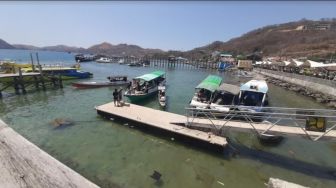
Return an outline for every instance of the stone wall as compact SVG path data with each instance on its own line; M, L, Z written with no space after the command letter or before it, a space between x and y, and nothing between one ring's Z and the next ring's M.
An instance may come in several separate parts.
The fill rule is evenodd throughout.
M317 102L326 104L327 106L336 108L336 88L328 85L324 85L320 83L317 83L301 79L294 77L290 77L282 75L281 76L281 72L273 73L270 71L264 71L261 69L257 69L256 72L265 76L267 82L284 88L288 90L294 91L303 95L311 97L317 101Z

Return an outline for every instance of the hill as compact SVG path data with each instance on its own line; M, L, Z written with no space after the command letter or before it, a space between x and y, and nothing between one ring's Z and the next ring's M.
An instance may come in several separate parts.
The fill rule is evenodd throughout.
M92 46L91 47L87 49L90 53L98 54L111 55L126 55L131 56L131 55L136 56L153 55L151 54L157 53L161 53L164 51L157 49L145 49L140 47L136 45L121 44L115 45L110 44L110 43L105 42L100 44Z
M0 49L13 49L16 48L5 41L1 39L0 40Z
M262 52L264 56L286 56L290 57L313 56L324 57L336 53L336 19L323 19L319 21L303 20L295 22L273 25L268 26L251 31L239 37L230 40L226 42L217 41L205 46L193 49L184 53L185 56L194 57L199 57L210 54L214 51L226 51L235 54L249 54L257 51Z

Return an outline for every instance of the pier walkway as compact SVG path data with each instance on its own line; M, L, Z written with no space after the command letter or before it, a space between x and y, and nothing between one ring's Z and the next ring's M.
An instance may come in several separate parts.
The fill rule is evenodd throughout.
M99 187L82 176L37 147L17 133L2 121L0 119L0 170L1 174L0 177L0 187L13 188L31 187L38 188L44 188L48 187L57 188L63 188L67 187L76 188L97 188Z
M176 114L149 108L133 104L128 104L121 107L115 107L113 102L96 107L97 113L104 116L117 117L125 119L134 121L152 127L167 131L173 133L205 142L219 146L223 147L227 145L227 142L225 138L220 136L212 135L209 136L209 134L205 132L173 124L175 122L187 122L186 116Z
M286 135L307 137L308 138L315 141L321 139L336 140L336 116L334 115L336 111L325 110L321 109L325 115L323 117L327 118L329 126L327 126L325 131L312 131L305 128L306 118L319 117L321 115L310 115L296 114L287 108L272 108L272 110L279 109L282 111L267 113L263 113L267 120L273 119L273 123L269 121L256 122L251 120L252 116L240 111L234 116L243 116L248 118L249 120L235 120L225 117L219 118L214 115L212 110L191 109L187 109L186 116L167 112L154 109L133 104L127 104L127 106L119 107L115 107L113 103L108 103L103 105L96 107L97 113L108 118L112 117L117 117L138 122L149 126L154 127L178 134L204 141L214 144L223 146L227 145L226 138L216 135L221 135L226 131L234 129L240 131L251 131L257 133L257 135ZM291 113L283 115L283 111L287 111ZM213 133L209 139L208 131ZM281 124L278 123L284 120L286 121ZM326 116L327 112L332 114ZM306 110L310 112L312 110Z

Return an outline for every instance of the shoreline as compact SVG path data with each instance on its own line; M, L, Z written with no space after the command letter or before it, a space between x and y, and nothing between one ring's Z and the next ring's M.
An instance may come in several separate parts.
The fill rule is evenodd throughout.
M328 107L336 109L336 97L323 92L318 92L316 91L300 85L291 83L285 80L289 79L288 77L282 76L283 79L279 79L278 75L272 75L271 73L267 73L267 75L263 74L262 70L255 71L254 69L254 73L264 78L264 80L268 83L270 83L283 88L290 91L293 91L301 95L305 96L310 97L316 101L317 102L325 105ZM330 86L325 86L328 87Z

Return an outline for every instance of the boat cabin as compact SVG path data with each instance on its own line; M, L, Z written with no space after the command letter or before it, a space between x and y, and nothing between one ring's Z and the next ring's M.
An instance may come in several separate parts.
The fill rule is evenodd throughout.
M213 103L217 105L236 105L238 102L240 90L240 87L238 86L225 83L222 83L216 92L213 101Z
M154 72L137 77L133 79L132 84L132 90L134 90L136 92L141 92L148 93L148 90L150 90L154 88L157 88L158 85L165 80L165 72L161 71L154 71Z
M219 87L222 81L222 78L218 76L212 75L210 75L200 83L195 89L196 90L195 94L190 103L191 106L196 107L201 107L203 108L209 105L213 99L214 98L214 94Z
M111 82L122 81L127 81L127 76L110 76L106 78Z
M267 105L267 97L268 87L265 81L263 80L252 80L244 84L240 87L239 101L239 105L248 106L262 106Z

